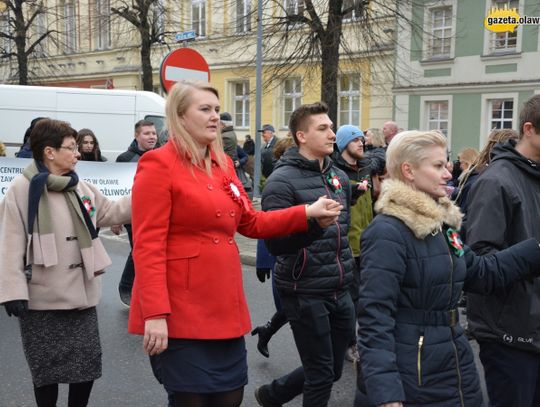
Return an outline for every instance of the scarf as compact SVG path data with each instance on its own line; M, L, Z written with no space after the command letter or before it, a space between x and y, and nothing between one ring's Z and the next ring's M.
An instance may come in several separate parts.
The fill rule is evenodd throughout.
M31 263L48 267L58 265L58 255L55 240L52 218L54 211L50 204L47 191L62 192L66 200L81 253L84 267L89 278L102 274L105 267L110 264L110 260L101 243L90 216L76 190L79 180L77 174L73 172L60 176L51 174L41 161L34 160L23 172L24 176L30 181L29 190L28 219L27 269ZM96 254L103 255L104 257L95 256Z

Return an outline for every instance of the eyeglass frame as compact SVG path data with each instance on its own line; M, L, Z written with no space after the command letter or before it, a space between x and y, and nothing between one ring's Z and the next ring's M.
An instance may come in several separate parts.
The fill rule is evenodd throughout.
M59 149L65 149L70 151L74 154L78 153L79 151L78 145L76 143L73 147L65 146L60 146Z

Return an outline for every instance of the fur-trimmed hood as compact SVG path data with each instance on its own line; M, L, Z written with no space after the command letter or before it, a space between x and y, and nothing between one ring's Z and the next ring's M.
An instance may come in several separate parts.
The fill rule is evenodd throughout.
M381 188L381 193L375 205L375 212L395 217L404 222L411 230L417 238L423 239L429 234L436 230L441 230L443 223L459 231L463 216L458 207L449 199L445 197L441 198L437 201L422 191L416 190L399 180L388 179L383 182Z

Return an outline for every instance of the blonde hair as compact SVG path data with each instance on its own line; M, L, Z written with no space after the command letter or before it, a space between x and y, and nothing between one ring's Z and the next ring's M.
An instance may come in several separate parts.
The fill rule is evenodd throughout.
M437 131L433 130L431 131L405 131L397 134L392 140L387 149L386 156L386 164L388 173L391 178L405 181L401 169L402 164L407 162L414 166L418 166L422 160L426 158L426 149L437 146L447 149L447 141L444 135Z
M373 147L385 147L386 145L384 138L384 136L380 130L381 129L375 128L369 128L367 131L371 132L372 135L371 140Z
M511 139L518 140L520 136L517 131L510 129L493 129L490 133L486 144L468 169L464 175L460 176L459 186L459 192L455 200L456 202L461 196L463 187L469 178L475 171L480 173L486 169L491 160L491 153L495 145L506 142Z
M289 148L290 148L296 145L294 139L288 133L287 137L279 139L275 144L273 154L277 161Z
M519 133L512 129L493 129L490 133L486 144L479 154L473 165L476 170L481 172L491 161L491 153L493 148L496 144L503 143L511 139L518 140L519 138Z
M220 136L210 143L205 156L201 155L198 146L192 137L185 129L181 121L181 119L193 102L192 97L194 89L213 93L219 100L219 93L212 85L206 82L189 80L177 82L171 89L166 102L166 118L169 134L179 155L184 157L191 162L194 166L204 161L206 172L211 175L211 161L206 159L210 152L214 152L219 167L224 170L227 168L227 161L223 149L222 140Z
M6 148L4 144L0 140L0 156L6 156Z
M467 169L471 167L476 160L479 154L478 150L474 148L466 148L462 150L461 150L459 154L458 155L459 161L466 166Z

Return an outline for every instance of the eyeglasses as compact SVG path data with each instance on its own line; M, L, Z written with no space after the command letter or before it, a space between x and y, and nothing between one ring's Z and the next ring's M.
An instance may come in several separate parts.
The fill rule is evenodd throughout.
M76 153L79 151L77 145L72 145L74 146L60 146L59 148L68 150L75 154Z

